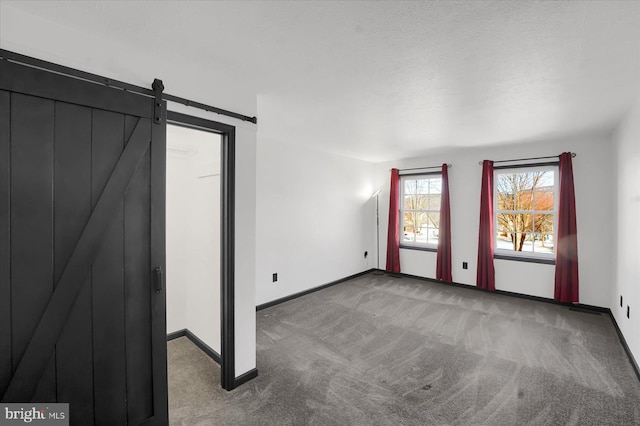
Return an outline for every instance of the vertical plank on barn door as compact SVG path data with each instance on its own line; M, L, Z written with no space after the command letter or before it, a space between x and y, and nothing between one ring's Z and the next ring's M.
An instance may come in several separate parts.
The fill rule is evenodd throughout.
M54 174L54 282L58 281L81 233L91 213L91 148L92 112L89 108L56 101L55 108ZM88 425L93 423L93 376L91 292L90 276L87 276L56 347L57 395L58 402L70 403L70 424Z
M54 101L14 93L11 97L11 215L11 280L12 344L12 369L16 368L29 342L53 291L52 212L53 207L52 194L54 117ZM32 399L36 401L55 401L55 350L50 356L49 361Z
M10 260L10 170L10 92L0 91L0 395L3 395L9 383L12 374L11 351L12 346L11 335L11 319Z
M124 256L123 209L121 205L113 218L98 255L92 267L93 302L93 333L95 412L96 425L105 425L126 424L126 364L124 300ZM94 109L92 129L92 183L91 200L94 207L123 150L124 143L131 134L125 134L124 115L106 111Z
M164 271L166 264L166 246L165 242L166 222L166 125L167 118L166 102L163 102L161 123L152 125L151 164L151 224L151 242L151 263L153 267L161 267ZM166 314L166 289L161 292L152 296L153 300L151 315L153 327L152 332L152 352L154 414L157 424L161 425L168 424L168 406L166 402L168 398L167 373Z
M127 368L128 417L130 424L138 424L145 419L153 416L153 393L148 391L153 389L152 365L149 361L152 357L151 339L152 325L151 319L152 289L150 285L151 275L150 244L140 244L140 241L150 242L150 200L151 145L143 158L127 190L124 203L125 265L125 297ZM151 139L151 121L146 119L143 123L146 137Z

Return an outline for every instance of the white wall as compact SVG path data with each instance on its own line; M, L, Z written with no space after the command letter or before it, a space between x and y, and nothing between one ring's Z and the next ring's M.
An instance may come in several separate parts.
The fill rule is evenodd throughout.
M375 226L375 200L372 200L372 163L312 150L291 144L270 140L259 140L257 171L257 257L256 304L261 304L328 283L365 270L375 267L375 236L371 231ZM278 282L272 282L272 273L278 273ZM364 259L365 250L370 254Z
M126 45L114 43L85 32L79 32L13 8L5 2L0 2L0 47L9 50L149 88L154 78L162 78L167 92L249 115L255 115L257 107L256 94L247 92L242 83L212 78L208 71L194 64L173 61L169 58L129 49ZM235 355L236 377L255 368L255 238L256 180L255 167L256 145L256 125L247 123L188 107L169 103L169 109L175 111L229 124L236 126L236 222L246 224L236 229L235 254L236 259L235 274Z
M376 183L386 188L380 198L382 202L381 239L385 242L381 247L381 259L386 259L386 236L388 220L389 194L389 171L390 167L403 168L438 165L444 162L454 165L449 171L452 229L452 273L454 282L475 285L477 260L481 167L478 162L485 159L496 160L554 155L567 151L577 152L577 157L573 161L577 215L580 286L580 303L608 308L610 301L612 265L610 255L613 246L611 216L613 178L611 138L607 135L592 135L558 140L540 141L524 144L499 146L480 149L454 149L423 158L416 158L376 165ZM553 299L554 277L554 266L495 259L496 289ZM400 254L401 272L431 278L435 278L436 253L401 249ZM462 270L462 262L468 262L468 270ZM594 193L597 197L594 203Z
M236 124L236 166L235 199L235 266L234 270L235 284L235 369L236 377L256 367L256 319L255 302L256 280L256 184L256 137L255 126Z
M614 178L616 217L614 255L614 275L612 297L610 308L636 360L640 362L640 248L640 177L640 97L635 105L619 128L615 135L616 143L616 150ZM627 304L630 308L630 318L625 317ZM620 294L623 296L623 308L619 303Z
M186 327L211 347L219 354L221 345L220 312L220 178L219 161L212 164L211 159L219 160L220 144L219 135L215 144L209 144L210 152L200 151L198 156L205 164L199 163L195 173L193 193L196 198L192 208L190 229L191 241L188 251L192 259L192 265L189 271L192 278L188 283L186 310Z
M167 126L167 133L167 229L166 237L167 249L166 269L167 285L167 333L187 328L219 354L220 352L220 153L221 141L219 135L175 126Z
M188 249L190 239L185 230L174 224L183 224L186 213L183 208L190 197L187 192L180 189L189 187L189 161L167 157L166 218L166 295L167 334L187 328L186 320L187 298L187 288L183 283L188 280L183 270L190 260Z

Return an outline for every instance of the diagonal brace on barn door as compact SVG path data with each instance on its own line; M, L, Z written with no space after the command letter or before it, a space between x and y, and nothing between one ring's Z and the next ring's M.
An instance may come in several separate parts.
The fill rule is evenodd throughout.
M133 177L151 141L144 127L152 125L149 119L140 118L105 187L58 281L52 296L19 363L1 402L29 402L32 397L66 323L74 303L83 286L101 247L105 235Z

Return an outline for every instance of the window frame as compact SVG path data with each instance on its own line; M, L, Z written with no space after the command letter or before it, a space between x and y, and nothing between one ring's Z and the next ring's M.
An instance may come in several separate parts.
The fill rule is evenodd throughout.
M432 179L435 177L442 179L442 171L434 171L432 172L406 173L400 173L399 178L399 209L398 232L399 230L399 248L404 249L419 250L426 251L437 252L438 244L417 242L418 241L408 242L404 240L404 218L405 180L417 180L421 178ZM427 214L436 212L433 210L409 210L427 213ZM440 208L437 211L438 215L441 209ZM442 193L442 188L440 193Z
M559 162L546 162L542 163L498 166L494 167L493 197L494 253L494 259L510 260L546 264L555 264L557 244L558 206L559 198ZM552 211L544 210L513 210L513 212L529 214L535 215L540 214L553 214L553 235L554 249L553 253L527 252L503 249L498 249L498 214L511 210L498 210L498 174L520 173L542 171L554 171L554 181L553 185L554 201ZM527 234L536 234L532 231Z

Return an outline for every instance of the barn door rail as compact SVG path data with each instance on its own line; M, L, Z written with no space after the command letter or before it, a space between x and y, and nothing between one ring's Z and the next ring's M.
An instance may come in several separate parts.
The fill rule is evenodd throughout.
M75 247L56 285L51 298L32 336L3 397L1 402L21 402L30 401L43 374L49 359L64 328L76 299L82 288L101 247L105 235L133 177L150 145L148 133L149 120L140 118L132 132L128 142L109 178L91 215L77 242Z
M156 91L127 83L122 81L105 77L95 74L56 64L6 50L0 48L0 59L25 65L83 80L101 84L150 97L155 99ZM253 116L249 116L191 100L166 93L163 93L161 98L167 101L175 102L187 106L196 108L248 122L257 124L257 117Z

